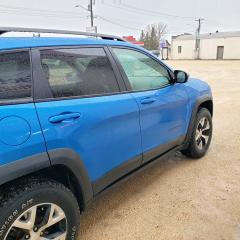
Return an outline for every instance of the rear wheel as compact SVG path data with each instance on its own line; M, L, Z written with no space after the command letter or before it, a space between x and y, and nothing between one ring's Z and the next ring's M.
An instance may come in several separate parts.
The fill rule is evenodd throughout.
M79 224L79 216L80 214L77 202L71 191L64 186L54 181L31 181L31 183L25 184L23 186L13 187L6 191L7 189L1 191L1 194L7 193L1 200L0 207L0 240L21 240L25 239L36 240L47 240L49 239L58 240L77 239L77 232Z
M198 113L196 119L196 121L194 127L189 144L188 148L187 149L182 151L182 153L192 158L200 158L204 156L207 152L209 148L211 142L212 136L212 117L210 113L206 108L202 108Z

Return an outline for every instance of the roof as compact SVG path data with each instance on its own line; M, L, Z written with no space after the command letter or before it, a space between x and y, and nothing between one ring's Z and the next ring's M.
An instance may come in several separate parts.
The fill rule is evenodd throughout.
M134 46L133 44L126 42L110 40L105 40L93 38L82 38L50 37L0 37L0 50L6 50L24 48L44 47L63 46L69 46L90 45L107 45L126 46Z
M144 42L139 41L138 42L134 36L123 36L123 39L127 41L140 46L144 46Z
M210 39L221 38L225 38L240 37L240 31L234 31L230 32L219 32L203 34L200 35L200 39ZM181 34L183 35L173 36L173 41L174 39L181 40L195 40L196 38L196 36L191 34Z

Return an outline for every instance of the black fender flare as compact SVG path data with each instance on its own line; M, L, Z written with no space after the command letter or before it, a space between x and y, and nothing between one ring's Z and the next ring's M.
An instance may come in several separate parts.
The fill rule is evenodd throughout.
M48 169L55 166L62 165L70 170L73 174L77 181L78 185L81 190L83 201L84 206L86 207L92 202L93 198L93 190L92 185L85 168L83 162L80 157L76 152L71 149L65 148L60 148L58 149L50 150L49 153L45 152L28 157L11 162L11 163L0 165L0 186L31 174L33 174L42 170Z
M74 175L77 180L78 183L82 193L83 201L85 206L87 206L92 202L93 198L93 190L91 182L86 169L83 162L80 157L78 153L77 154L74 150L67 148L58 148L60 149L56 149L48 151L49 159L50 157L51 166L63 165L64 166L68 168Z
M4 164L0 166L0 186L4 184L15 180L21 177L23 177L29 174L39 171L43 169L51 167L48 155L45 151L44 153L37 154L32 156L17 160L10 163Z
M189 124L186 137L184 141L184 147L182 148L187 148L192 135L192 132L195 124L196 118L198 111L199 108L201 104L203 104L205 102L209 101L213 101L213 100L211 96L207 96L205 97L199 98L196 102L194 107L193 108Z

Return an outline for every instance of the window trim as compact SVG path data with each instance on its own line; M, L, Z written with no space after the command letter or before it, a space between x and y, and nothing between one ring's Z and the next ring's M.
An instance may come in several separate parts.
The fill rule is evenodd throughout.
M62 46L46 47L42 47L32 48L31 51L33 59L33 68L34 96L34 102L43 102L54 101L67 100L98 97L117 95L122 94L123 88L123 86L121 82L121 76L120 72L119 72L114 60L108 49L105 45L79 45L77 46ZM40 64L41 58L40 53L41 51L50 50L73 49L80 49L83 48L102 48L104 51L109 61L113 71L114 76L118 86L118 92L101 94L97 94L85 95L65 97L60 97L54 98L52 95L49 83L48 82L41 74ZM46 95L46 89L48 93Z
M171 69L166 65L154 56L149 53L145 51L134 47L124 46L117 46L113 45L108 47L113 57L118 68L121 73L122 78L124 82L126 89L125 93L133 93L150 91L159 90L168 87L172 85L174 81L173 80L173 76L174 74L172 69ZM128 78L120 62L113 49L115 48L120 49L125 49L135 51L141 53L150 58L159 64L168 71L170 79L169 84L167 84L161 87L157 88L148 89L144 90L133 90Z
M17 49L12 49L0 50L0 55L5 54L17 53L22 52L28 52L29 55L30 65L31 88L31 96L29 97L24 98L8 99L0 100L0 106L9 105L13 105L24 104L33 103L33 94L34 90L33 79L32 62L31 49L29 48L15 48Z

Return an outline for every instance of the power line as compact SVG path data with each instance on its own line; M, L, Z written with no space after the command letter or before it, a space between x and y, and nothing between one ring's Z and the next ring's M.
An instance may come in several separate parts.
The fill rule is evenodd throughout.
M64 16L66 18L73 19L82 18L86 18L87 16L88 15L82 16L80 15L75 12L65 11L59 11L49 10L41 9L43 10L38 9L23 7L17 7L0 4L0 8L4 8L5 9L0 9L0 12L4 14L11 14L22 15L23 12L26 13L26 11L29 12L28 15L39 17L55 17L59 18ZM189 19L193 17L180 16L168 14L152 10L137 7L127 4L123 4L120 0L119 2L119 6L109 4L102 2L102 3L107 5L111 7L118 8L125 11L137 14L142 14L143 11L145 15L153 16L157 17L155 16L163 15L163 16L179 18L184 19ZM124 26L123 24L119 23L116 22L116 20L112 21L112 20L107 19L108 22L128 29L139 30L141 30L137 28ZM210 19L204 19L207 21L214 22L214 23L220 25L224 25L222 24ZM85 11L89 11L90 10L81 5L77 5ZM106 21L106 17L104 20Z
M147 9L145 9L133 6L128 4L120 3L122 6L127 8L134 9L134 10L144 12L144 13L147 12L154 14L161 15L169 17L179 18L188 19L194 19L194 17L184 16L175 15L161 12L156 11Z
M90 2L87 9L86 7L85 7L79 4L74 7L78 7L88 12L90 12L91 26L92 27L94 27L94 22L93 7L93 0L90 0Z
M126 4L121 3L123 4L116 6L118 5L113 5L108 3L102 2L102 4L104 4L108 6L113 8L117 8L131 13L140 14L144 13L145 15L152 16L156 17L157 15L159 18L160 14L162 16L169 17L178 18L186 20L194 19L194 17L173 15L171 14L160 12L144 9L136 7Z
M123 7L119 6L117 6L107 3L104 2L103 4L108 6L114 8L120 9L128 12L138 14L139 16L140 13L131 9L127 9ZM146 14L144 15L152 16L156 17L156 15L150 14Z
M99 15L96 15L95 13L94 17L96 17L96 18L105 22L107 22L116 26L117 26L127 29L141 31L142 29L135 27L133 27L127 26L121 23L119 23L117 19L110 18L106 18ZM79 4L75 6L81 8L84 10L88 12L89 12L88 8L87 8L82 5ZM173 32L176 33L178 32ZM167 33L170 34L172 33ZM179 31L178 33L180 33Z
M110 23L124 28L127 29L140 31L143 30L143 29L131 27L124 25L115 21L115 18L114 20L110 20L109 18L107 19L98 15L96 16L97 18ZM176 34L186 32L191 33L195 33L195 32L191 30L187 31L189 30L184 30L184 31L168 32L167 31L166 35L172 34Z
M132 27L123 25L124 24L119 23L114 20L112 20L108 18L103 17L99 15L94 14L96 15L94 16L101 20L112 24L118 26L122 27L122 28L134 30L141 31L142 29ZM76 5L79 7L87 11L89 11L88 9L83 6L79 4L80 5Z
M56 15L46 14L42 13L44 14L27 13L27 15L31 16L40 17L49 17L60 18L64 17L61 15ZM23 12L18 11L6 10L1 10L0 8L0 12L4 14L10 14L19 15L23 16ZM64 16L65 17L63 18L73 19L86 18L86 15L85 17L83 16L74 16L68 15L70 16Z
M1 4L0 3L0 7L4 8L4 10L0 9L0 13L7 14L11 14L22 15L24 11L24 13L29 12L28 15L39 17L55 17L59 18L65 16L63 17L71 19L78 18L86 18L87 16L88 15L82 16L78 16L80 15L74 12L46 10L34 9L35 8L17 7L9 6ZM141 31L142 29L135 27L127 26L121 23L118 22L122 20L119 20L115 19L111 18L111 19L103 17L99 15L95 15L98 19L123 28L133 30ZM81 5L76 5L85 11L89 12L89 9ZM124 11L128 10L133 11L130 9L126 9L123 7L119 7ZM132 5L126 5L129 7ZM152 11L150 12L154 12L156 11ZM139 9L140 11L140 8L136 8ZM141 11L143 10L142 8Z
M115 5L104 2L101 3L104 4L110 7L114 8L118 8L118 9L133 13L137 14L141 14L144 13L145 15L157 17L155 16L163 16L168 17L177 18L188 21L190 20L194 20L196 18L192 16L182 16L171 14L160 12L148 9L144 9L139 7L133 6L129 4L121 3L123 2L119 1L119 5ZM220 23L216 21L209 19L207 19L205 18L206 21L212 22L219 25L226 25L221 23Z
M89 11L88 8L85 7L79 4L74 7L78 7L88 12Z
M56 11L52 10L38 9L22 7L16 7L0 4L0 8L4 8L4 10L9 10L13 11L11 10L20 11L25 11L23 12L27 11L38 14L44 14L46 13L55 15L59 15L63 16L61 15L74 16L79 16L79 14L75 12L65 11Z
M98 15L96 15L97 18L106 22L110 23L114 25L119 26L126 29L134 30L141 31L142 29L132 27L123 25L124 24L118 23L116 22L105 18Z

